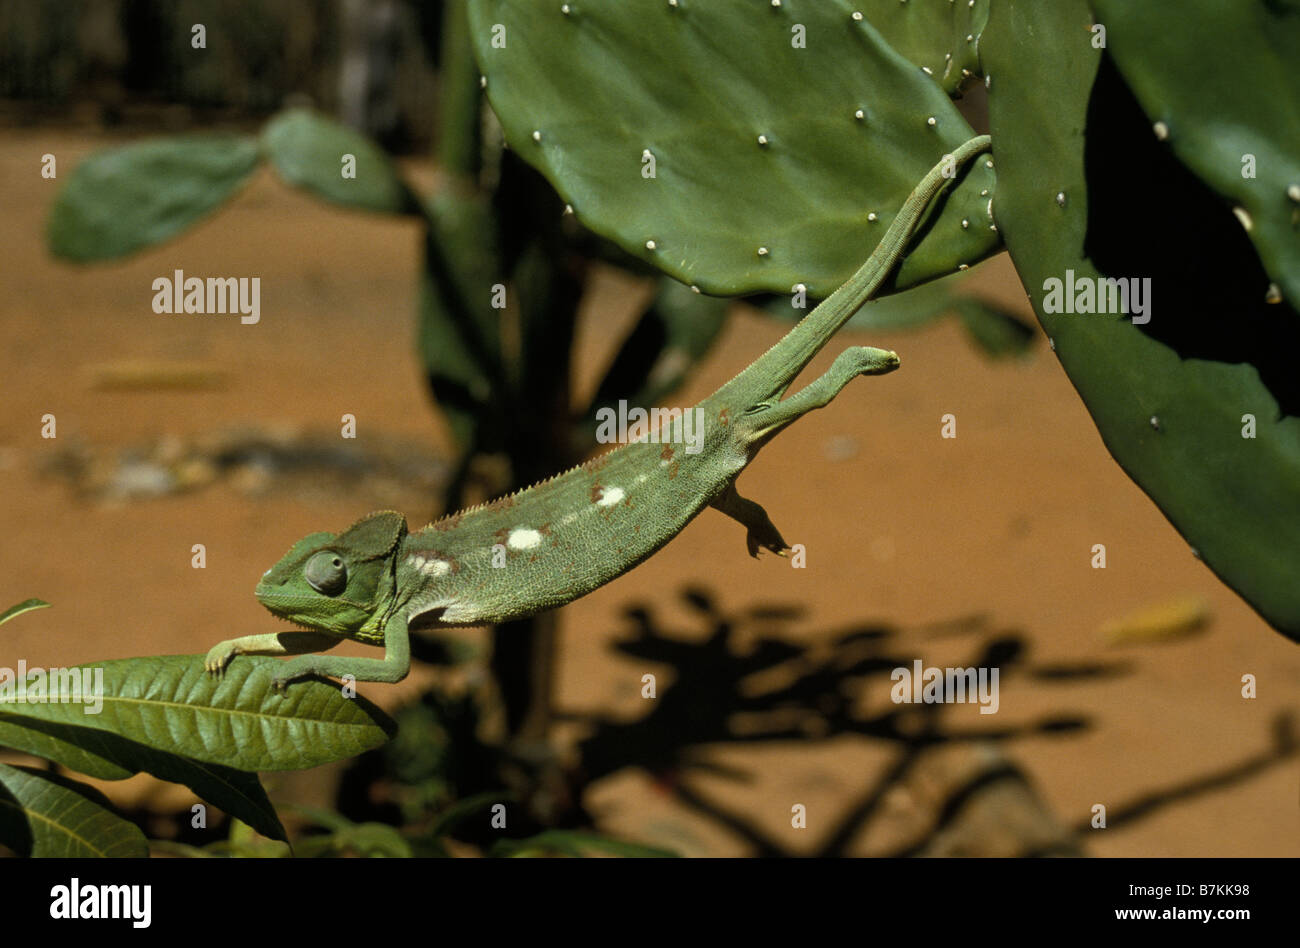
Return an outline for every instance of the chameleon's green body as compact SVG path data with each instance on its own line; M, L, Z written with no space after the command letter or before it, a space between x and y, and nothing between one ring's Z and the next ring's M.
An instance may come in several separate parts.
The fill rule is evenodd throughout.
M789 548L760 506L737 495L734 480L767 440L808 411L827 405L854 376L892 372L900 364L895 353L861 346L845 350L826 373L788 399L785 390L838 329L872 295L898 262L930 203L963 163L988 148L988 137L972 139L933 169L916 187L873 254L858 272L768 351L696 407L705 427L698 451L687 451L685 443L632 442L508 497L450 515L411 534L402 516L391 511L370 515L340 535L319 532L300 541L261 580L255 594L270 611L311 631L251 636L221 643L208 653L207 668L218 673L236 653L285 654L324 649L346 638L386 647L384 660L305 655L287 664L277 684L314 674L352 675L361 680L398 681L409 671L409 627L482 625L530 615L570 602L633 568L667 543L707 506L713 506L744 524L751 555L761 547L782 554Z

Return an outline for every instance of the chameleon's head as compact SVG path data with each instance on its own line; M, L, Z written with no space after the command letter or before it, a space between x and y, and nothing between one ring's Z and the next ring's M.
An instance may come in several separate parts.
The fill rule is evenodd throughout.
M405 519L399 514L387 510L367 516L341 534L315 533L301 540L264 575L255 589L256 598L274 615L306 627L351 638L380 636L396 595L395 564L401 539L408 533Z

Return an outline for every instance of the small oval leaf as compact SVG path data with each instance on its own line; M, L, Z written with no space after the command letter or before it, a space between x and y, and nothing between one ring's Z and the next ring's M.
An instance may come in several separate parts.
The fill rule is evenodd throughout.
M336 204L370 211L400 214L419 212L419 204L403 181L386 153L370 138L318 113L304 109L291 109L273 118L263 129L261 139L267 157L284 180Z
M248 137L211 137L152 140L96 152L77 166L67 184L58 193L49 217L47 239L52 253L69 261L84 262L113 259L177 236L229 198L249 177L259 162L256 142Z

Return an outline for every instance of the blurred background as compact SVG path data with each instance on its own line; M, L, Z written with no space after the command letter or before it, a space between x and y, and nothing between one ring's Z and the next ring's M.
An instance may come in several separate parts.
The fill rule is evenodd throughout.
M402 510L415 529L442 512L525 485L588 456L593 408L625 396L685 407L704 397L775 342L786 328L772 300L676 306L673 289L572 222L542 179L510 157L482 105L457 3L344 0L12 2L0 6L0 386L0 529L5 533L2 606L36 595L54 605L4 627L0 665L64 665L139 655L201 653L220 640L276 627L251 593L257 578L301 535L343 528L374 508ZM895 348L903 370L858 383L770 444L739 481L791 541L806 546L806 568L746 555L741 527L708 510L650 562L555 614L505 628L425 637L407 681L360 688L402 723L391 745L345 764L264 779L293 836L330 839L316 850L368 853L403 843L331 836L331 828L382 823L449 854L482 854L500 843L483 813L491 800L517 801L511 839L570 828L686 855L976 855L1211 856L1300 854L1298 650L1221 584L1113 461L1038 328L1005 254L977 267L940 303L843 334L804 375L811 380L847 345ZM329 203L260 166L223 208L170 241L102 262L76 264L52 255L46 227L60 189L88 155L158 135L254 134L285 109L308 109L375 140L422 202L415 213L374 213ZM482 313L501 358L485 389L457 373L441 305L459 279L438 263L491 260L545 306ZM152 280L174 272L261 278L261 321L154 314ZM139 776L95 785L158 840L203 847L233 834L224 820L192 830L187 789ZM890 671L921 659L926 665L999 667L1000 706L892 704ZM484 212L492 240L457 224L466 206ZM344 414L356 417L356 438L339 437ZM674 373L662 369L676 350L690 356ZM41 437L44 415L57 418L57 438ZM1257 680L1257 698L1242 697L1244 675Z

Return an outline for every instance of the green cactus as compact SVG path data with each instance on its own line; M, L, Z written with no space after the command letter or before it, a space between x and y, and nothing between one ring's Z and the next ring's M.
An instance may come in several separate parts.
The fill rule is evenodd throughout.
M541 4L527 0L471 0L471 30L490 101L514 150L546 175L583 223L679 280L712 294L731 295L762 290L785 293L801 282L815 298L829 294L868 256L917 179L943 155L975 134L936 82L890 47L873 25L845 0L788 0L721 4L686 0L591 0ZM991 161L981 161L953 191L899 271L894 287L905 288L975 263L1001 247L987 210L994 184Z
M1300 308L1300 84L1293 73L1300 62L1300 4L1249 0L1182 0L1177 4L1107 0L1093 0L1092 6L1107 29L1108 51L1152 123L1157 124L1178 159L1239 209L1237 213L1277 290L1269 289L1270 297L1284 296L1294 308ZM1209 63L1231 63L1231 69L1205 70Z
M988 18L989 0L860 0L855 5L891 46L908 60L921 66L950 96L957 96L968 83L982 75L979 54L979 42Z
M1286 349L1294 350L1296 315L1285 306L1267 307L1259 291L1265 277L1230 209L1173 160L1091 38L1086 0L1004 0L993 7L981 53L990 84L990 120L1000 179L994 213L1036 312L1113 456L1158 505L1204 561L1285 635L1300 640L1300 585L1295 582L1300 540L1300 396ZM1148 325L1124 317L1046 312L1047 279L1064 279L1068 269L1078 278L1151 276L1153 306ZM1255 417L1255 438L1243 438L1246 414Z

